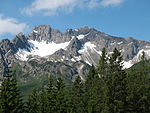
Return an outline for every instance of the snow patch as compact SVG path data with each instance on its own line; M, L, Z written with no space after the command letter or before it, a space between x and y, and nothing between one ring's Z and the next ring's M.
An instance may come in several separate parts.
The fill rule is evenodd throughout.
M117 42L113 42L109 45L115 45L116 43Z
M122 44L124 42L120 41L122 42L118 42L118 45Z
M92 49L100 55L102 55L102 51L98 51L94 48Z
M133 66L133 63L132 65L131 61L126 62L128 61L124 61L123 66L124 69L127 69Z
M150 46L144 46L149 49L150 49Z
M76 62L76 61L80 61L81 60L81 56L73 56L75 57L71 58L71 61Z
M43 57L50 55L51 55L60 49L65 49L69 44L69 42L61 43L57 44L53 42L49 43L45 42L47 41L42 41L40 42L31 40L29 41L32 45L33 44L34 47L31 49L31 54L36 55Z
M93 51L95 47L96 49L96 45L95 45L90 42L86 42L82 48L82 50L81 48L78 52L82 54L83 53L89 49L93 49Z
M15 54L16 58L21 60L22 61L27 61L28 59L29 54L30 56L30 52L28 50L24 49L19 49L17 53Z
M38 31L34 30L33 31L34 33L38 33Z
M65 59L65 56L62 56L63 59Z
M127 45L132 45L134 43L132 42L131 42Z
M71 58L72 63L73 62L75 62L77 61L73 58Z
M96 45L95 45L90 42L87 42L83 45L82 49L81 49L78 51L81 55L86 56L86 60L85 58L84 60L87 64L92 65L89 61L89 59L93 61L94 63L93 59L92 59L90 54L88 50L90 49L90 50L99 54L100 56L101 52L102 51L97 51L96 49Z
M31 47L30 52L26 50L22 49L18 49L20 50L16 53L17 57L18 58L23 61L27 61L28 59L28 57L29 55L34 56L47 57L45 56L51 55L60 49L64 49L68 46L70 42L61 43L57 44L53 42L49 43L48 43L45 41L38 42L38 41L29 40L29 43Z
M76 37L74 36L72 36L72 39Z
M90 63L88 63L90 62L86 60L85 62L91 66L93 65Z
M76 61L80 61L81 60L81 56L76 56L74 57Z
M79 68L81 71L84 66L85 65L83 65L82 64Z
M150 57L150 49L145 50L143 49L141 49L138 53L133 59L132 61L135 62L139 62L141 59L142 53L144 50L145 54L146 58L149 59Z
M77 32L80 30L76 29L74 30Z
M77 37L79 40L84 38L86 36L82 34L80 35L77 36Z

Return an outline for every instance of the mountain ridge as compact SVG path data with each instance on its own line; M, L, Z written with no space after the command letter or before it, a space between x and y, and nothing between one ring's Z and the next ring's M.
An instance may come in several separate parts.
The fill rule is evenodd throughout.
M54 62L54 63L58 62L66 64L72 68L70 69L75 71L70 71L70 76L78 75L78 74L84 78L84 72L82 68L92 65L92 64L96 66L97 65L102 48L106 48L107 51L110 55L115 47L116 48L123 53L122 54L122 55L125 62L124 64L126 69L130 67L134 64L140 61L140 58L142 51L146 51L145 52L148 59L150 56L150 42L143 41L134 39L130 37L128 38L124 38L112 36L99 31L93 28L87 27L85 27L77 29L68 29L63 33L58 30L54 29L47 25L42 25L38 26L34 26L36 27L26 36L22 33L17 34L15 38L11 41L7 39L0 41L0 48L1 56L2 56L7 60L2 62L8 65L3 66L3 63L1 65L1 73L5 73L4 72L3 70L7 70L7 67L12 67L10 66L14 64L12 63L16 63L22 66L22 68L24 67L33 69L34 72L37 71L28 63L33 60L37 60L38 63L42 64L47 61ZM62 65L61 64L60 69L56 68L56 73L58 70L62 72L61 68L64 66ZM42 69L36 68L42 72ZM2 57L1 58L1 60L3 60ZM57 67L57 65L53 66ZM2 68L5 67L6 69ZM27 69L26 72L28 72Z

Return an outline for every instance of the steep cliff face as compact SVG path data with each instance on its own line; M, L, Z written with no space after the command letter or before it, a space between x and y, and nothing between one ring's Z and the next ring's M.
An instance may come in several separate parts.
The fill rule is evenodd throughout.
M139 61L140 61L140 56L144 50L148 59L150 56L150 42L136 40L132 38L127 38L115 37L96 30L96 29L85 27L77 29L67 29L65 33L63 33L46 25L39 25L41 26L36 26L26 37L23 33L19 33L12 41L5 39L0 42L0 57L1 61L0 68L0 73L4 73L7 69L6 67L10 66L14 63L19 64L23 72L36 76L40 73L56 74L60 73L61 74L67 75L71 78L76 75L80 75L83 79L87 68L92 64L97 66L100 54L101 55L102 48L106 48L107 51L110 55L115 48L122 52L122 55L125 62L124 65L125 68L128 68Z
M2 79L5 75L6 77L6 75L8 71L8 62L6 58L4 56L2 52L2 50L0 50L0 79Z
M17 53L18 49L27 49L29 52L30 48L30 44L28 42L28 38L22 33L20 33L17 35L16 36L12 41L13 44L16 51Z

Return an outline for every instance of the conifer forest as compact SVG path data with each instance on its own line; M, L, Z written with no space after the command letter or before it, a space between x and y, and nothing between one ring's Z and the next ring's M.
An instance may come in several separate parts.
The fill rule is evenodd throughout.
M1 83L0 90L0 113L150 113L150 65L150 61L145 58L145 54L143 53L140 62L134 65L128 69L123 69L123 59L121 53L116 48L111 55L108 55L106 50L107 49L103 48L102 53L99 59L99 66L91 66L87 75L85 79L77 75L74 80L70 83L69 88L66 84L63 77L59 77L55 79L50 75L48 75L48 83L41 87L32 87L32 93L28 94L27 98L24 98L20 89L17 78L11 70L11 66L7 74L3 79Z

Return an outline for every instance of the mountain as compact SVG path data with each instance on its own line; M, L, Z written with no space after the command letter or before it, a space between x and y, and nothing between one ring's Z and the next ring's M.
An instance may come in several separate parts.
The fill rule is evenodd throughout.
M32 80L32 78L43 76L47 74L56 75L62 75L68 80L72 80L76 75L80 75L84 81L85 74L88 72L88 69L92 64L97 66L100 54L101 55L102 48L106 48L107 51L110 55L115 48L122 52L122 55L125 62L124 64L124 68L129 68L134 64L140 61L140 56L141 58L142 51L145 51L147 59L150 57L150 42L142 41L133 39L132 37L126 38L117 37L106 34L97 30L93 28L87 27L76 29L68 29L63 33L58 30L54 29L47 25L34 26L36 27L26 36L22 32L15 36L13 40L4 39L0 41L0 61L1 59L0 68L0 79L7 73L9 67L12 67L12 69L20 78L20 80L25 82Z

